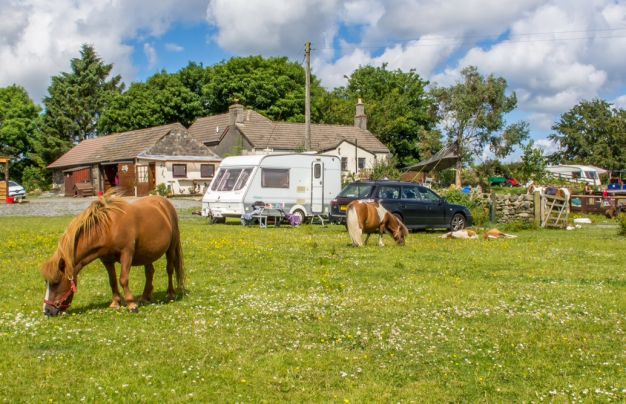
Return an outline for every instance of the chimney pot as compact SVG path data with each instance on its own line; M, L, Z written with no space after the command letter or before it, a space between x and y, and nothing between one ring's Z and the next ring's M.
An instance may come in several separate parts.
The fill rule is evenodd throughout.
M356 110L354 120L354 126L366 130L367 128L367 117L364 110L364 105L361 98L358 98L358 101L356 105Z

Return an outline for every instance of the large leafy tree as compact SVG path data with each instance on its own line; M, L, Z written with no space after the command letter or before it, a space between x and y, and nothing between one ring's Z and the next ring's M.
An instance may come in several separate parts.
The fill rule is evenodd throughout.
M461 177L463 162L471 159L473 155L480 154L486 146L499 158L504 157L511 153L514 147L519 144L528 137L528 123L522 122L507 125L504 116L517 106L516 94L506 95L507 83L505 79L491 75L484 77L479 73L476 67L470 66L461 70L462 80L449 88L437 87L431 91L438 101L438 112L442 121L443 128L450 144L455 144L461 159L457 162L455 183L457 187L461 187Z
M616 108L604 100L595 99L590 101L582 101L560 117L559 121L554 124L552 128L555 132L548 137L559 145L560 150L550 158L556 162L563 163L591 164L611 169L626 168L626 110Z
M368 129L378 137L390 150L397 160L398 166L403 167L429 156L440 147L440 134L435 129L436 117L433 113L433 100L424 89L428 83L420 78L414 71L404 72L400 70L388 71L385 64L380 67L366 66L355 70L349 78L347 86L336 89L330 94L321 96L314 100L318 121L325 123L334 123L353 124L356 101L360 98L365 103L368 120Z
M71 60L71 72L64 72L57 76L52 77L52 82L48 89L48 94L44 99L45 110L43 131L45 136L54 137L66 143L66 147L70 147L72 143L77 143L87 138L99 136L97 126L99 118L107 103L114 93L120 92L122 88L120 75L109 77L113 66L109 64L105 64L90 45L83 45L80 52L80 57Z
M108 133L125 131L178 122L188 126L199 116L203 115L206 111L203 107L200 95L185 85L181 71L177 74L169 74L165 72L161 72L148 79L146 83L133 83L128 90L122 94L116 93L112 94L106 108L100 118L98 128L101 133ZM193 88L197 81L189 80L188 85Z
M260 56L236 57L209 68L208 81L202 88L203 101L209 113L222 113L228 110L228 106L236 100L245 105L256 110L271 119L300 122L304 122L304 97L305 73L302 66L283 57L264 58ZM319 81L312 76L312 93L320 92Z
M8 87L0 88L0 155L12 157L13 163L11 170L11 177L21 180L23 168L29 163L29 153L33 150L30 141L34 133L40 109L31 99L25 89L17 85L13 85Z

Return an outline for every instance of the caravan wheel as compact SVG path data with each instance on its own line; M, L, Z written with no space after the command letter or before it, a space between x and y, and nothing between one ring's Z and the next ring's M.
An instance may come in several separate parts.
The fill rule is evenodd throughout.
M300 217L300 223L303 224L305 223L306 217L303 211L299 209L296 209L292 214Z

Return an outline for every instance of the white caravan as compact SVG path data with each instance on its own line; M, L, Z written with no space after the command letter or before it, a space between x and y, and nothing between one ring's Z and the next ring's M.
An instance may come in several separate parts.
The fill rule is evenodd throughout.
M229 157L223 159L215 176L202 200L202 215L210 218L215 222L223 221L227 217L239 217L254 210L253 205L261 203L266 206L284 210L285 213L300 215L303 221L307 217L328 214L330 201L341 191L341 162L338 156L311 154L272 154L270 155L253 155Z
M604 169L592 166L580 165L558 165L556 166L550 166L546 167L546 171L553 177L567 181L588 184L592 186L600 186L601 184L600 175L608 172Z

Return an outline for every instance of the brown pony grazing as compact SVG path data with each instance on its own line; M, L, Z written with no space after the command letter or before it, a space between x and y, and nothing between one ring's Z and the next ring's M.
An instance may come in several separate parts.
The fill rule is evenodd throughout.
M388 211L376 201L368 201L356 200L347 205L346 222L348 231L354 246L363 246L362 235L363 233L367 234L365 242L366 245L371 233L379 232L379 246L384 246L382 238L385 231L389 232L393 237L397 244L401 245L405 245L405 238L409 232L407 228L402 221Z
M168 299L174 300L172 276L175 271L178 289L183 291L185 275L177 214L174 207L167 199L157 196L150 196L139 199L133 203L129 203L117 196L114 189L92 203L88 208L72 220L59 242L57 250L49 260L43 264L41 271L47 282L47 288L44 300L44 313L48 316L55 316L68 309L77 289L77 277L82 268L91 262L99 258L107 270L109 281L113 296L110 308L120 308L121 299L116 278L115 262L121 262L121 270L119 282L124 291L124 297L130 311L137 311L137 305L129 287L129 273L132 266L144 265L145 269L146 282L141 300L148 301L152 300L154 267L152 263L165 254L167 259L168 287L167 291Z

